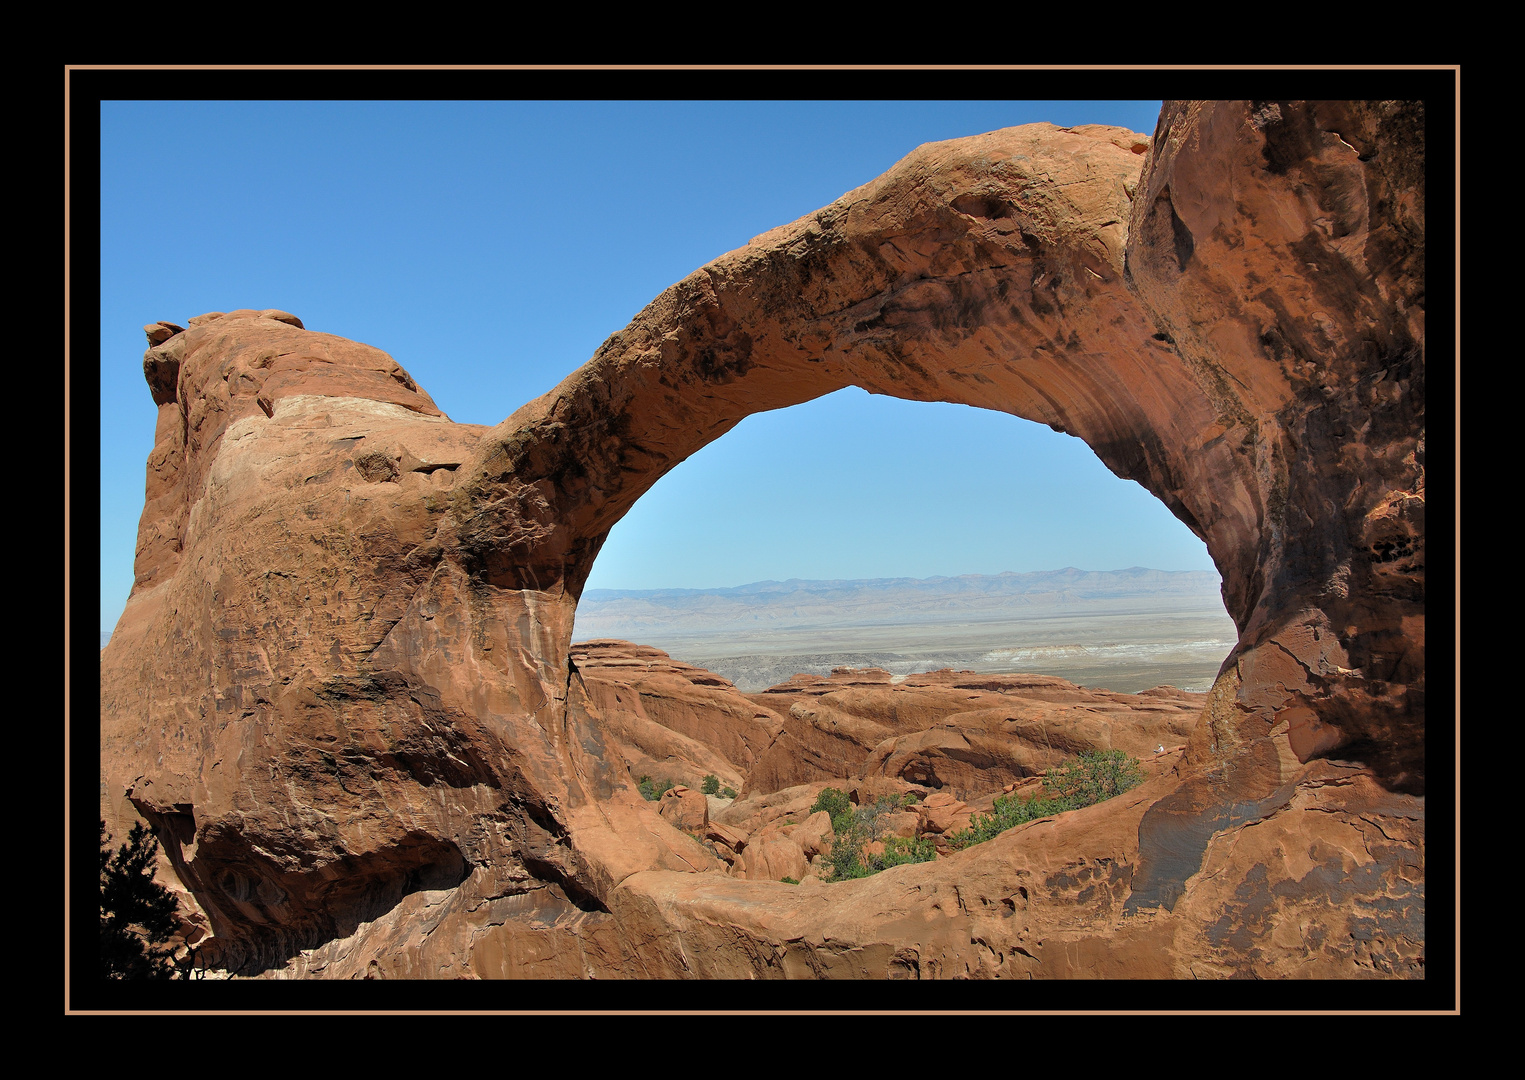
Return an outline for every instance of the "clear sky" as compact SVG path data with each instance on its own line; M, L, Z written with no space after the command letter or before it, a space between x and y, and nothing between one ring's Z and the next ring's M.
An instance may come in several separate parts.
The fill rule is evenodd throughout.
M1030 122L1110 123L1152 133L1159 101L107 102L101 104L101 629L113 628L131 587L134 543L156 413L141 373L142 324L237 308L285 308L310 328L363 341L393 354L454 421L493 425L558 382L670 283L759 233L816 209L884 171L918 145ZM1112 476L1081 441L1008 416L951 405L902 402L851 389L792 409L755 416L672 471L613 529L588 588L722 587L769 579L952 575L1064 568L1214 569L1203 545L1138 485Z

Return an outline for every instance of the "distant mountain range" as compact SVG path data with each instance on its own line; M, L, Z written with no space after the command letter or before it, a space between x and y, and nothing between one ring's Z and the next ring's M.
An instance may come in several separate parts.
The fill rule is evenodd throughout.
M643 642L642 635L656 630L664 635L787 630L849 625L861 627L1002 621L1084 613L1089 616L1223 609L1218 574L1200 571L1171 572L1136 567L1118 571L1086 571L1072 568L1050 571L949 577L765 581L724 589L587 590L578 607L575 638L616 637Z
M579 605L573 639L616 638L659 648L678 658L726 676L745 692L761 690L799 672L827 675L834 666L878 666L900 675L940 668L1053 674L1086 685L1132 692L1167 683L1185 688L1206 689L1238 635L1222 604L1220 578L1213 572L1170 572L1137 567L1118 571L1063 570L952 577L766 581L726 589L588 590Z

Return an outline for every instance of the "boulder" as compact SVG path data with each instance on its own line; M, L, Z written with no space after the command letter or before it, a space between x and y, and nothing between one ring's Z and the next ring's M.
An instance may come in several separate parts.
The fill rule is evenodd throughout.
M786 830L790 838L799 845L807 859L812 859L819 854L829 854L834 836L831 824L831 816L825 811L817 811L803 822L791 827Z
M658 811L661 817L675 827L690 833L703 835L708 825L708 803L706 797L701 793L680 785L667 790L660 797Z
M775 832L757 838L749 844L741 858L745 863L745 877L752 881L780 881L786 876L800 882L809 871L809 863L803 850L792 838Z
M949 793L938 792L931 795L917 806L917 834L950 834L967 829L973 812L969 806Z

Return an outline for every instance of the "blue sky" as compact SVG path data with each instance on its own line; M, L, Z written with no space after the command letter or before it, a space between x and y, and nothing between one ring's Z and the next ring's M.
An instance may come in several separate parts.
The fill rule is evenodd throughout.
M113 628L131 587L133 549L156 413L141 374L142 324L243 307L288 309L313 329L368 342L391 353L456 421L493 425L558 382L670 283L759 233L816 209L886 170L917 145L1030 122L1111 123L1152 133L1159 101L197 102L114 101L101 103L101 629ZM957 406L896 401L851 389L792 409L755 416L672 471L613 529L588 588L726 587L763 579L950 575L1063 568L1214 569L1203 545L1138 485L1113 477L1080 441L1008 416Z

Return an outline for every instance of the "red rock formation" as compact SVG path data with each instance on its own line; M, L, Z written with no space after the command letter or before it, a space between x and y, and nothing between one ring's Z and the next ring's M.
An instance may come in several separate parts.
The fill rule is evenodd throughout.
M1208 530L1208 543L1225 581L1225 600L1242 636L1216 687L1219 702L1192 753L1203 763L1229 747L1284 733L1286 745L1301 762L1351 747L1394 788L1423 793L1424 623L1424 111L1422 103L1382 102L1168 103L1134 203L1127 257L1128 279L1214 409L1215 422L1201 433L1201 451L1216 456L1227 445L1238 482L1218 487L1242 502Z
M285 313L243 311L191 320L191 328L149 349L144 367L162 404L131 603L102 657L102 760L108 821L125 820L135 807L161 830L164 852L215 934L207 962L257 969L316 943L347 935L415 892L455 887L483 867L482 889L543 897L574 912L582 889L541 794L528 794L533 812L510 814L542 772L556 792L557 756L518 689L477 675L510 649L511 627L484 625L455 607L466 581L442 564L438 531L454 476L484 429L450 423L387 355L367 346L296 328ZM628 813L664 838L645 850L642 826L618 829L614 861L636 869L714 865L669 829L619 775L604 780L600 815ZM409 663L427 674L408 681L391 672ZM609 770L595 748L593 782Z
M1164 686L1137 696L1084 689L1057 677L943 671L909 676L898 682L882 669L838 669L828 678L804 675L747 698L785 716L780 733L750 771L746 791L768 791L834 778L885 775L927 788L973 793L994 791L1021 778L1039 774L1084 750L1120 750L1141 758L1162 745L1177 746L1188 739L1207 697Z
M693 789L680 785L663 792L659 802L658 811L661 817L681 830L697 835L704 835L708 822L708 810L705 796Z
M619 641L599 640L575 644L570 657L581 679L590 708L602 718L608 738L619 748L631 773L698 785L705 775L715 775L722 785L740 790L759 757L774 742L783 723L780 716L743 698L725 678L673 659L660 650Z
M207 957L251 974L281 964L292 975L489 976L1412 975L1423 971L1423 108L1410 103L1166 103L1155 143L1117 128L1035 125L918 149L882 177L704 267L666 291L559 386L492 429L452 425L388 356L264 311L202 317L150 348L144 369L161 410L132 598L101 660L102 778L107 817L147 816L215 933ZM908 398L969 403L1037 420L1085 439L1112 471L1145 485L1208 544L1242 640L1218 679L1180 770L1108 803L1024 827L949 859L810 890L702 873L721 865L641 801L568 654L576 599L608 530L663 473L751 413L797 403L848 385Z

